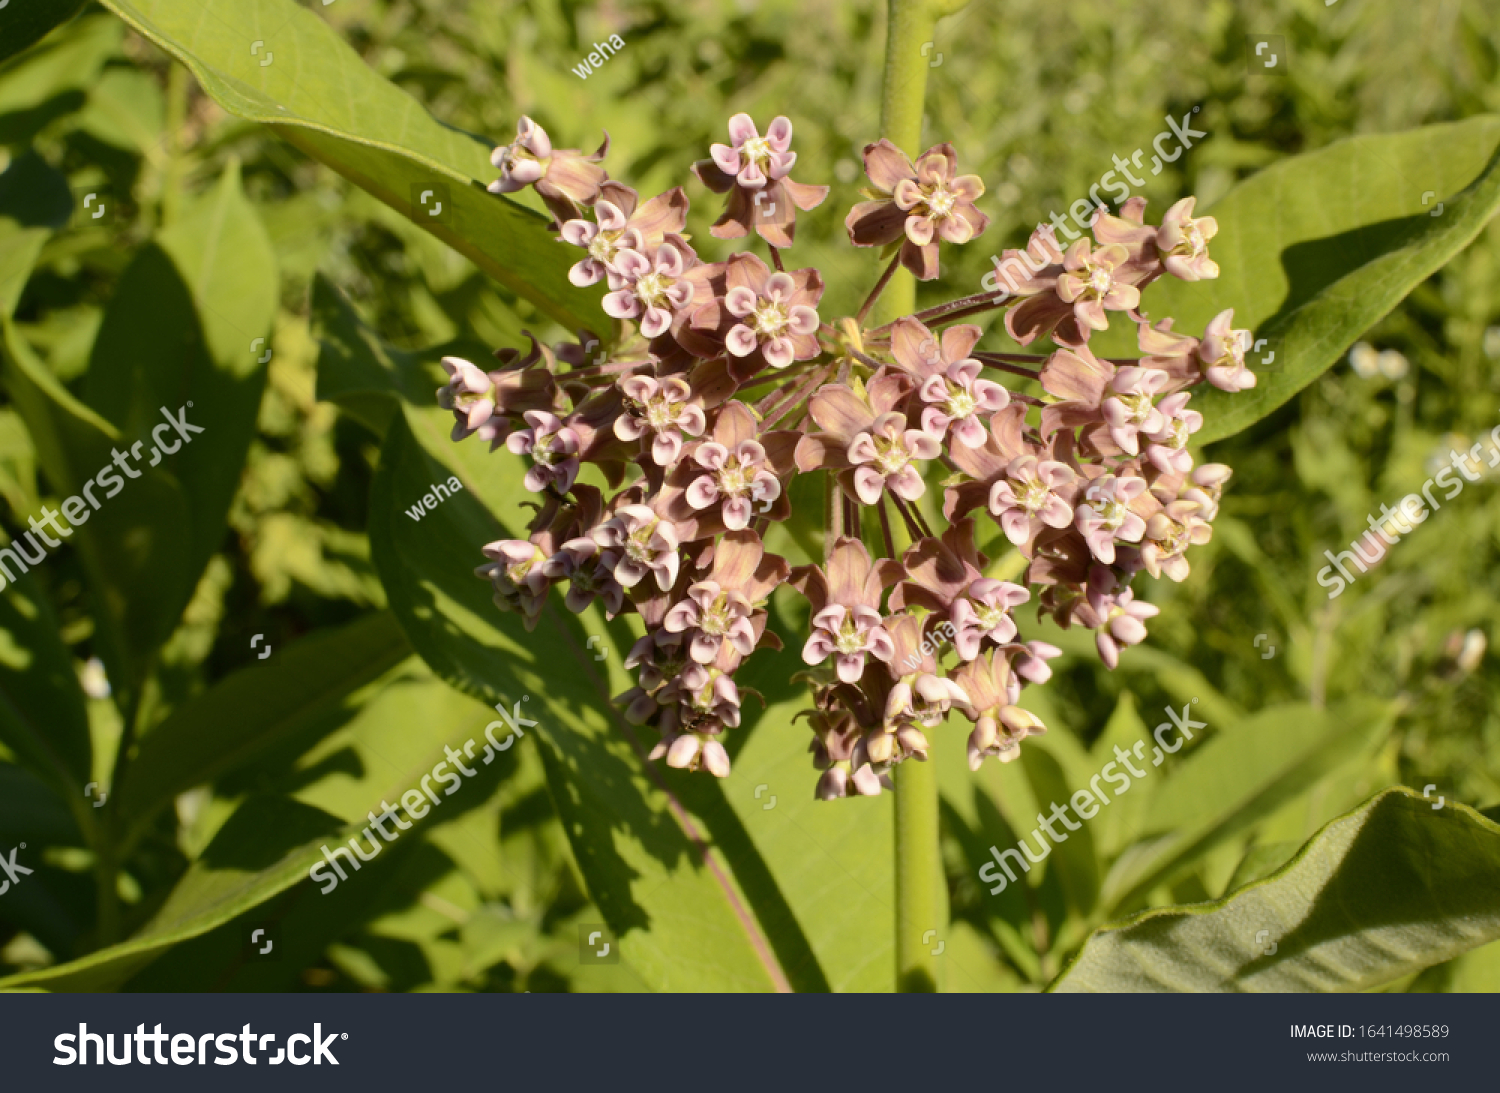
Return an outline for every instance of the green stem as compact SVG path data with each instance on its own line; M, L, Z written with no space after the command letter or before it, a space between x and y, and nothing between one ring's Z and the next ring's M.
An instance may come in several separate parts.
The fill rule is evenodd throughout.
M922 47L933 41L936 16L930 0L889 0L886 60L883 78L880 133L914 160L920 152L925 95L930 63ZM877 314L882 319L893 319L915 311L915 282L911 271L897 269L879 300Z
M938 794L935 763L911 759L899 764L895 772L897 947L897 986L900 991L929 992L939 989L938 964L932 951L947 932L946 889L940 863ZM937 19L960 9L967 0L889 0L887 51L882 90L881 134L914 159L920 154L926 89ZM905 268L896 270L877 302L877 315L886 322L915 311L915 280Z
M947 933L946 890L939 863L939 817L936 763L909 758L895 768L895 826L897 914L897 990L904 992L934 992L939 989L938 962L933 952Z
M185 143L182 130L186 122L189 88L187 67L178 63L171 63L167 75L166 103L167 161L163 175L161 201L161 224L168 227L177 220L180 213L185 167Z

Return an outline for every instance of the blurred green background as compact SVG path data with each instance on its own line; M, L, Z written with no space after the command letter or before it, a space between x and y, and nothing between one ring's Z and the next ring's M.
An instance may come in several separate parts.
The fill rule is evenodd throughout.
M1371 737L1367 752L1161 890L1152 903L1218 897L1258 846L1264 872L1329 820L1387 784L1426 785L1477 808L1500 803L1500 672L1488 646L1500 617L1500 495L1492 471L1392 549L1380 569L1331 602L1313 575L1364 528L1365 515L1416 489L1443 461L1500 425L1500 222L1365 336L1367 346L1253 429L1206 451L1235 469L1212 544L1197 551L1186 583L1152 582L1148 596L1164 608L1147 642L1108 674L1077 638L1038 701L1049 725L1086 748L1103 738L1129 740L1192 697L1226 720L1281 702L1398 701L1399 715ZM317 347L308 302L315 272L337 284L382 337L401 348L520 345L522 328L566 334L434 238L259 127L225 114L156 48L93 7L0 72L0 192L37 156L64 177L75 202L70 224L47 241L13 312L18 333L59 381L79 394L105 309L132 254L238 160L246 192L273 243L280 288L267 387L225 534L155 670L154 722L254 659L253 634L280 648L384 606L364 529L378 437L316 396ZM924 144L952 140L962 169L984 177L990 231L971 247L945 253L943 280L919 287L919 305L977 291L991 253L1022 243L1035 222L1081 196L1109 168L1190 110L1209 137L1144 187L1152 219L1188 192L1203 206L1276 159L1342 139L1500 111L1500 8L1474 0L1397 5L1299 0L1239 3L980 0L939 24L933 45ZM614 140L608 170L648 195L682 183L734 112L793 118L798 181L834 187L824 206L799 218L794 265L818 265L829 283L824 315L852 314L871 280L869 256L848 248L842 222L860 187L859 149L877 133L885 15L877 2L686 0L600 3L342 0L319 11L372 67L420 99L443 122L505 144L523 113L543 124L558 147L595 148L604 129ZM247 971L232 942L192 941L135 975L131 989L637 990L628 965L579 965L576 925L597 920L534 756L520 758L461 819L399 845L400 863L276 964ZM967 850L1006 838L960 804L949 804L947 860L959 949L974 974L950 976L953 989L1035 987L1058 969L1047 900L1033 909L1027 946L987 906ZM154 825L120 882L127 926L145 921L238 805L286 776L286 756L186 793ZM57 904L40 911L0 902L0 975L60 962L92 949L90 863L60 820L41 872ZM349 740L377 755L399 755L399 725L447 708L481 726L485 718L412 657L379 677L368 703L296 766L305 785L336 778ZM108 754L121 722L102 672L78 559L65 548L35 571L85 689L96 754ZM0 521L13 537L42 503L58 501L16 411L0 407ZM38 825L20 767L0 764L0 841L8 846ZM1462 990L1476 966L1500 963L1488 950L1399 986ZM726 253L706 232L719 204L692 186L689 228L706 258ZM1273 72L1251 63L1251 35L1282 35L1286 52ZM570 69L613 33L627 44L585 80ZM81 203L101 194L106 217Z

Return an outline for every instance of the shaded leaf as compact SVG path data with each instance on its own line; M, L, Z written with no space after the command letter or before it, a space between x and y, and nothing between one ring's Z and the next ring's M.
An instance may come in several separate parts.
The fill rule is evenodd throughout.
M1354 991L1368 989L1452 957L1500 937L1500 827L1463 804L1436 810L1412 790L1389 789L1321 830L1291 862L1271 876L1212 903L1148 911L1123 924L1097 930L1051 989L1061 992Z
M1217 280L1187 284L1168 277L1153 292L1148 304L1153 316L1176 316L1175 329L1197 336L1219 310L1235 308L1234 326L1253 330L1266 344L1247 358L1259 380L1256 388L1232 395L1207 387L1194 394L1193 407L1205 414L1205 426L1194 438L1204 444L1237 433L1278 408L1340 358L1345 350L1411 291L1472 241L1500 205L1500 118L1480 117L1396 134L1360 135L1308 154L1284 159L1247 179L1206 212L1218 219L1219 231L1210 248L1222 272Z
M411 654L403 632L388 612L377 612L341 627L323 629L277 652L275 664L240 669L179 706L143 739L123 785L117 788L118 806L131 825L138 828L181 792L213 780L287 740L304 739L307 728Z
M786 985L783 971L749 906L741 870L731 874L698 825L706 822L719 846L746 842L718 787L684 785L700 807L690 810L654 768L643 767L641 744L609 704L609 692L586 648L579 620L550 608L535 632L524 632L517 617L496 612L487 585L472 573L481 545L506 534L465 488L416 521L401 509L406 497L420 496L452 472L417 445L404 413L391 422L372 492L370 533L373 553L394 610L423 658L454 687L534 716L556 807L592 894L635 971L657 990L767 990ZM569 673L574 686L558 686L559 673ZM763 889L753 894L767 900L773 894Z
M276 311L278 287L275 262L268 237L242 191L237 161L231 161L217 186L138 254L119 282L96 337L85 385L85 401L125 436L142 439L131 451L142 464L161 463L180 484L188 509L186 572L177 587L179 614L209 558L220 548L229 508L249 448L266 379L267 343ZM199 431L186 443L168 422L180 410ZM138 594L160 597L161 589L145 588Z

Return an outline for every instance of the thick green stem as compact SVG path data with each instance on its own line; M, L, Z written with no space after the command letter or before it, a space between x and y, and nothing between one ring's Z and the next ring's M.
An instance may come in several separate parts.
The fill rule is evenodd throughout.
M908 759L895 769L896 842L897 984L901 991L936 991L939 987L937 951L947 932L947 895L940 862L938 793L935 763ZM937 19L961 8L966 0L889 0L887 51L882 93L881 134L914 159L920 154L926 85L937 51L934 30ZM898 268L881 295L876 308L880 320L887 321L915 312L915 281L909 271Z
M189 92L189 72L183 64L172 63L168 69L166 98L167 160L163 173L161 203L161 224L168 227L178 219L181 209L186 168L185 138L182 131L186 121Z
M897 989L904 992L936 992L939 988L937 951L947 932L946 889L939 862L939 818L937 774L934 761L921 762L912 757L895 768L895 822L897 919Z
M923 46L933 42L936 16L931 0L889 0L887 48L882 93L880 134L914 159L922 150L920 146L926 87L934 45L924 51ZM877 315L886 322L915 311L915 280L908 270L898 268L877 304Z

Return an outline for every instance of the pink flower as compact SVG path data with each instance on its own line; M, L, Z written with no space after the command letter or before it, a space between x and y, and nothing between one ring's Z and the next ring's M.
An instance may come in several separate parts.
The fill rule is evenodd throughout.
M442 357L441 364L449 376L449 383L437 392L437 402L442 408L454 411L455 417L452 439L461 440L474 432L490 418L495 408L494 383L489 375L470 362L458 357Z
M1115 561L1115 541L1139 542L1145 530L1145 520L1130 508L1130 503L1146 491L1148 485L1143 479L1106 474L1094 480L1084 491L1084 502L1076 509L1075 526L1084 536L1093 555L1107 566Z
M593 205L608 174L598 165L606 155L609 145L608 134L595 154L586 154L573 150L555 150L546 132L529 118L524 116L518 120L516 139L512 144L495 148L491 156L491 164L501 170L501 177L487 186L490 192L501 194L516 192L531 184L560 223L580 216L579 206Z
M527 631L535 628L552 582L542 569L547 557L529 540L500 540L485 545L482 552L492 561L475 569L475 575L492 581L494 588L494 602L501 610L521 612Z
M998 520L1008 540L1017 547L1031 540L1042 527L1065 528L1074 520L1071 498L1077 476L1069 466L1056 460L1040 460L1033 454L1023 454L1013 459L1006 471L1006 480L996 481L990 490L988 509Z
M1165 269L1185 282L1219 277L1219 266L1208 257L1207 241L1217 235L1218 225L1214 217L1192 219L1191 215L1196 199L1191 196L1182 199L1170 207L1157 234L1157 243Z
M674 311L685 307L693 300L693 285L682 278L696 257L677 236L680 245L667 242L658 247L652 259L637 251L626 249L616 253L614 263L621 287L605 295L603 302L605 312L616 319L640 319L641 334L649 338L655 338L670 329Z
M784 559L764 552L762 543L752 531L730 531L716 546L710 576L689 586L687 598L673 605L664 616L663 627L668 633L681 634L688 645L689 657L698 664L716 664L727 671L753 652L764 631L765 614L760 609L773 588L786 580L788 570Z
M1209 383L1231 393L1252 388L1256 385L1256 376L1246 367L1245 354L1252 343L1253 336L1249 330L1231 328L1233 309L1227 309L1220 313L1209 323L1197 354L1204 367L1204 374Z
M965 597L954 601L950 618L955 629L954 648L961 660L970 661L978 655L983 641L987 639L997 645L1004 645L1012 641L1018 630L1010 615L1011 609L1030 600L1030 592L1019 584L981 577L971 584Z
M1200 506L1199 511L1203 519L1211 521L1215 519L1219 510L1219 504L1223 488L1233 473L1231 468L1223 464L1204 464L1194 469L1190 475L1191 487L1184 491L1183 498L1194 501Z
M597 598L603 598L609 618L617 615L624 605L624 590L613 574L619 557L612 551L601 551L599 544L591 538L581 537L564 542L559 550L542 565L543 574L553 580L568 580L571 586L565 597L565 605L574 613L581 613Z
M1148 461L1164 474L1174 473L1185 475L1192 469L1193 460L1186 447L1190 436L1203 426L1202 414L1185 408L1190 396L1188 392L1182 391L1167 396L1156 406L1162 417L1160 428L1143 432L1148 440L1144 454Z
M563 240L587 251L587 257L570 268L569 279L576 286L589 286L608 277L610 289L620 289L624 282L614 271L614 262L620 251L628 249L644 254L651 253L664 242L666 235L680 233L684 228L689 201L680 186L657 196L638 209L639 194L629 187L613 181L601 184L599 197L593 207L595 222L575 218L562 224L560 233Z
M758 353L774 368L785 368L796 360L813 358L820 351L815 335L819 327L819 316L814 306L823 291L821 281L812 270L816 291L800 287L792 275L785 272L769 273L757 258L751 262L731 263L731 270L745 270L752 284L739 284L729 288L722 307L738 321L726 334L725 345L729 353L739 358Z
M624 505L616 515L593 532L594 541L617 558L613 574L617 582L627 590L638 584L649 574L654 576L658 589L664 592L670 591L676 582L679 570L679 543L673 523L660 518L647 504Z
M511 453L531 455L534 464L524 478L524 487L533 492L541 492L551 487L561 494L566 494L572 487L580 470L578 454L581 446L578 434L552 413L544 411L526 411L523 417L529 427L512 434L506 442Z
M1159 614L1160 609L1153 604L1135 600L1133 590L1128 589L1115 593L1103 591L1114 584L1114 576L1106 571L1096 571L1089 579L1088 604L1101 621L1096 630L1096 646L1103 663L1111 670L1117 667L1120 649L1140 643L1148 635L1143 621Z
M750 115L739 113L730 119L728 128L732 145L712 144L710 159L695 163L692 169L702 182L715 193L731 193L725 211L710 230L717 239L742 238L753 229L775 248L791 247L795 231L795 211L815 208L827 197L828 187L799 184L787 176L797 157L790 149L793 127L787 117L774 118L765 137L761 137Z
M968 763L971 770L977 771L986 757L995 756L1003 763L1018 758L1021 741L1027 736L1045 733L1046 728L1036 716L1014 704L1011 672L1006 653L995 649L966 663L955 672L954 680L969 698L970 708L964 712L977 723L967 742Z
M682 633L689 644L689 654L696 663L707 664L714 662L722 642L729 641L743 657L754 651L756 636L749 620L753 607L741 593L723 590L714 580L695 582L688 590L688 598L672 607L666 615L663 625L669 633Z
M693 510L720 509L724 526L733 531L748 527L752 515L770 513L771 504L781 496L781 484L765 447L755 436L754 417L742 403L727 403L720 412L713 440L701 443L692 451L692 461L701 471L686 488L684 498Z
M1138 433L1152 434L1162 430L1166 423L1165 415L1152 404L1153 397L1170 381L1168 374L1160 370L1129 366L1118 369L1109 386L1109 396L1103 399L1100 409L1113 441L1125 453L1132 456L1139 454Z
M1010 402L1009 393L998 383L980 378L982 364L974 358L949 365L943 374L929 377L918 390L918 396L927 405L922 412L922 428L940 442L951 428L954 438L966 447L977 448L984 444L988 434L983 417L1005 408Z
M770 181L786 177L796 160L796 153L789 151L794 127L784 115L774 118L765 137L761 137L755 124L748 114L740 113L730 119L728 127L732 145L713 144L710 149L713 162L725 174L734 176L739 185L748 189L761 189Z
M840 537L824 567L804 566L792 570L793 584L811 601L811 633L802 652L803 661L811 665L821 664L833 655L838 678L845 683L857 683L864 674L867 655L891 664L897 651L890 634L885 629L879 609L882 588L893 578L888 567L874 565L865 546L854 538Z
M1071 304L1077 320L1082 327L1093 330L1104 330L1108 328L1107 310L1128 311L1140 305L1140 290L1117 275L1118 267L1122 267L1130 257L1125 246L1113 244L1093 249L1087 239L1079 239L1069 247L1064 261L1065 271L1057 280L1057 294L1065 302Z
M882 246L905 236L900 253L901 263L921 280L931 280L939 276L939 239L957 245L965 244L985 231L990 220L974 206L985 187L977 175L957 175L957 156L950 142L936 145L922 154L915 165L890 140L882 139L865 147L863 155L866 172L874 187L864 192L872 199L856 205L846 217L846 226L851 242L858 247Z
M1212 539L1212 526L1199 515L1200 506L1192 500L1179 498L1151 517L1146 526L1145 540L1140 548L1141 560L1145 569L1156 579L1164 574L1171 580L1180 582L1188 576L1191 568L1184 554L1190 546L1206 543Z
M925 492L925 483L914 463L935 458L942 452L940 442L924 430L908 428L905 415L890 412L881 415L852 439L847 450L847 458L854 467L853 481L856 494L865 505L876 505L886 489L904 500L914 501Z
M699 437L707 427L703 407L695 400L689 383L677 376L669 376L659 380L651 376L637 375L622 379L617 384L625 400L626 412L616 419L613 428L615 436L623 440L637 440L648 433L652 435L651 457L658 466L670 466L680 458L684 437Z

